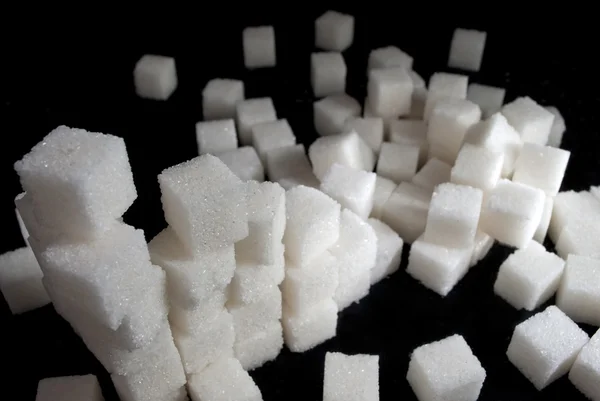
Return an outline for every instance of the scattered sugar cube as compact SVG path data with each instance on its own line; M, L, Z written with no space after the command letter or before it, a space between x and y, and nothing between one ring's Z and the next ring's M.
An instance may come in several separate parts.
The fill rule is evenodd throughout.
M453 335L442 340L434 342L418 347L412 352L407 375L407 379L418 400L422 401L447 400L477 401L487 373L465 340L461 335Z
M527 247L517 250L502 263L494 287L494 292L514 307L518 309L534 310L552 297L557 290L563 274L565 262L558 256L545 250L544 246L532 240Z
M345 94L347 69L344 59L341 53L337 52L318 52L311 54L311 83L314 95L317 97L322 97L337 94Z
M233 174L221 160L214 156L207 154L163 170L158 178L162 195L161 199L166 221L173 229L188 251L193 252L200 249L212 249L222 246L228 246L246 237L248 233L247 205L246 184Z
M143 98L158 100L167 100L178 86L178 80L175 62L174 58L164 56L147 54L141 57L136 64L134 70L134 82L137 95Z
M196 136L199 150L199 154L203 154L208 153L215 154L236 149L238 145L237 138L237 133L235 127L235 123L233 119L225 119L223 120L218 120L199 122L196 125Z
M274 290L284 280L285 274L284 246L278 243L276 260L271 264L243 263L238 263L234 276L229 287L230 298L234 303L248 304L256 302L266 294Z
M351 132L319 138L310 145L309 150L309 157L312 164L314 173L317 178L322 179L333 164L337 163L349 167L361 170L372 171L375 164L375 160L373 152L355 131Z
M465 248L472 246L477 229L480 215L483 194L480 189L451 183L444 183L436 187L430 203L424 237L424 241L443 246L458 248Z
M583 346L589 341L589 336L558 308L552 305L516 326L511 339L507 352L508 359L526 378L532 382L536 389L541 390L568 372L571 368Z
M332 338L336 335L338 317L338 309L336 303L331 299L325 299L320 303L301 312L292 312L285 304L282 321L285 343L291 352L299 353L307 351Z
M424 121L420 120L396 119L389 122L389 141L397 144L418 146L420 151L419 156L419 165L426 163L428 152L427 131L427 127Z
M379 356L362 354L352 355L347 355L337 352L327 352L325 356L324 378L323 389L323 401L379 401Z
M121 217L137 198L137 194L125 145L123 139L115 136L60 126L50 133L19 161L14 166L23 187L31 201L34 214L46 229L53 230L79 240L93 239L110 229L117 218ZM30 234L37 236L35 232L28 226Z
M457 28L454 32L451 44L448 62L448 67L457 68L469 71L479 71L481 66L487 36L486 32L481 31Z
M286 206L287 222L283 242L285 246L286 259L299 266L305 266L337 242L340 235L340 205L335 201L320 191L309 187L299 186L286 192Z
M373 207L370 216L377 219L380 219L382 215L384 206L397 186L395 182L386 178L380 176L376 176L376 181L374 194L373 199Z
M464 75L460 75L448 73L437 72L430 77L426 102L424 112L424 120L427 122L432 111L438 101L446 99L466 99L468 82L468 77Z
M348 208L362 218L367 219L373 207L375 187L377 174L359 170L336 163L332 165L323 178L321 183L320 190L332 198L340 203L342 207Z
M381 220L389 226L400 235L404 242L408 243L412 243L424 232L426 224L429 206L432 194L431 190L425 189L408 182L402 182L392 194L384 206Z
M260 26L258 27L248 27L243 30L243 41L244 63L247 69L251 69L265 67L274 67L276 64L276 55L275 34L273 26Z
M315 176L311 165L306 153L304 145L298 143L297 145L284 147L272 150L267 155L267 172L270 180L279 183L284 189L288 190L296 186L303 185L309 187L318 188L320 184L318 180Z
M248 181L252 180L260 182L264 181L265 177L265 173L263 165L255 149L250 146L246 146L220 153L216 155L235 175L243 181Z
M533 238L536 241L542 244L546 237L550 223L551 219L554 202L554 197L546 196L543 210L541 219Z
M192 400L229 401L233 400L240 401L262 401L262 395L260 390L251 377L243 368L241 364L237 359L230 357L223 357L198 374L188 377L188 389Z
M296 144L296 138L286 118L279 120L257 124L252 127L252 141L253 145L256 149L263 164L266 164L266 157L267 153L274 149L288 146L292 146Z
M351 117L358 117L361 113L361 106L355 99L346 94L330 95L313 103L314 125L317 132L320 136L326 136L339 134L343 131L346 120Z
M401 68L407 71L412 71L413 58L402 50L394 46L387 46L372 50L369 54L368 63L368 71L376 69L397 68Z
M451 171L452 167L448 164L435 158L430 158L427 162L412 178L412 183L420 187L433 191L434 188L440 184L451 181Z
M496 186L489 193L487 198L482 207L480 225L482 230L501 243L519 248L525 247L532 240L541 220L545 201L545 196L542 190L504 179L501 179Z
M552 106L547 106L546 110L550 112L554 115L554 119L550 133L548 139L547 145L559 148L561 146L563 135L566 130L566 126L564 118L560 112L556 107Z
M475 83L471 83L468 87L467 92L467 100L468 100L478 105L481 109L483 118L488 118L501 110L504 101L506 90L503 88Z
M371 217L368 221L377 236L377 253L375 266L371 271L370 281L371 285L375 284L399 269L402 254L403 242L396 232L384 223Z
M90 375L77 376L55 377L43 379L38 382L36 401L78 401L82 400L89 401L104 401L101 389L96 376Z
M478 231L475 237L472 255L470 265L471 267L475 265L480 261L488 254L492 247L494 243L494 239L488 235L481 231Z
M396 143L384 142L382 145L377 164L377 174L385 178L387 178L397 183L410 180L416 173L419 160L419 147L412 145L405 145Z
M534 143L542 146L547 144L549 136L554 120L554 115L541 106L529 97L521 97L508 104L504 105L501 111L508 121L520 135L523 142Z
M315 20L315 46L324 50L342 52L351 46L354 38L354 17L350 15L329 10Z
M409 73L413 82L413 92L411 104L411 108L410 117L418 119L422 119L424 115L424 111L428 92L424 79L417 73L413 70L410 70Z
M557 295L556 304L563 311L574 321L600 326L600 260L572 254L567 257L565 271Z
M493 188L501 177L502 170L504 163L504 154L499 152L495 152L488 149L470 144L465 144L459 152L454 166L451 171L451 180L453 183L471 186L478 188L485 192Z
M205 121L217 119L228 119L236 117L236 107L238 103L244 100L245 96L244 83L240 80L216 78L208 81L202 92L203 117Z
M516 161L514 173L512 179L514 182L518 182L542 189L550 196L555 196L559 191L566 169L570 156L570 152L563 149L529 143L525 143L522 148L519 156Z
M408 115L411 109L411 105L413 88L413 83L412 79L406 70L402 68L377 68L370 70L367 89L368 96L373 112L377 115L384 118L393 118Z
M241 146L247 146L252 144L252 127L257 124L267 122L277 121L277 114L272 99L267 97L242 100L236 104L236 120L239 138L239 142Z
M13 314L18 314L32 310L43 306L51 302L42 283L43 274L32 250L28 247L24 247L13 251L0 255L0 289L10 309Z
M582 349L574 363L569 373L569 379L574 386L591 400L596 401L600 400L600 329Z
M234 347L234 355L240 362L244 370L249 371L259 367L276 358L282 350L284 341L283 338L283 331L281 322L277 321L270 324L265 330L250 337L236 340Z
M383 142L384 134L384 123L382 118L378 117L349 117L345 122L343 130L345 132L355 131L373 151L377 155L379 154L381 146Z

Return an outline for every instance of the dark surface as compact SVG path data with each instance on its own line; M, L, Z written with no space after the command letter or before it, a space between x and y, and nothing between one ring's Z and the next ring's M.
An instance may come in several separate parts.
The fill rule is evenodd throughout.
M312 124L312 99L309 78L309 54L313 49L313 19L323 11L287 10L276 16L261 12L214 15L214 20L225 21L219 28L209 27L213 14L166 28L159 19L144 22L141 18L127 25L111 24L95 27L87 21L40 28L26 43L6 43L4 66L10 69L2 78L0 121L5 143L0 148L0 170L3 186L0 196L0 214L3 236L0 253L23 245L14 214L13 198L21 189L12 164L55 127L61 124L123 136L126 142L139 196L125 216L125 222L145 230L149 240L165 226L156 176L163 169L198 155L193 124L201 119L201 90L209 78L231 77L244 79L247 97L272 96L280 118L287 118L299 140L308 145L316 136ZM444 299L421 286L405 273L407 250L400 272L372 288L370 296L340 314L337 337L305 354L293 354L286 350L274 361L252 373L266 400L321 400L324 355L326 351L380 354L380 400L416 400L405 378L411 351L418 346L459 332L464 336L488 373L480 399L495 401L584 399L565 376L540 393L508 362L505 354L514 326L532 314L515 310L493 295L492 289L498 267L511 250L496 245L488 256ZM562 147L573 152L562 189L583 189L600 184L597 129L599 101L596 56L573 46L582 43L578 26L567 30L525 28L526 19L471 22L462 20L428 22L423 13L408 13L402 18L385 13L357 14L354 45L344 54L348 67L348 92L362 101L364 97L366 60L370 49L389 44L397 45L415 57L415 70L428 79L432 72L445 71L452 28L459 26L488 30L488 39L481 73L471 74L471 81L507 87L507 101L526 94L545 105L554 104L562 111L569 127ZM20 316L11 316L5 304L1 304L0 329L2 337L3 393L19 400L34 400L38 380L51 376L94 373L100 378L107 401L117 399L107 374L70 328L49 306ZM146 52L176 56L180 87L168 102L151 102L135 97L131 72L137 59ZM277 47L277 68L250 72L243 69L241 30L247 24L275 23ZM583 327L591 335L595 328Z

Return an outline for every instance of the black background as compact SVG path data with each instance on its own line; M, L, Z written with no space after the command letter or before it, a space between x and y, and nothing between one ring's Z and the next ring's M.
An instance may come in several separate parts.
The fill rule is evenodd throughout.
M228 11L190 11L177 19L160 12L169 5L161 4L153 18L138 15L127 22L110 20L91 23L92 11L79 21L65 15L32 28L25 20L5 28L0 120L4 143L0 147L2 253L23 245L14 214L13 200L21 188L12 164L55 127L60 124L122 136L126 141L139 197L124 217L126 222L145 230L148 241L165 226L156 176L162 169L197 156L194 124L201 119L201 90L209 79L217 77L240 78L245 82L246 97L272 96L279 118L287 118L299 140L308 146L316 136L312 122L312 98L309 79L309 56L314 44L313 22L326 8L280 7L275 11L264 8L243 10L232 5ZM325 351L380 354L380 400L416 400L405 378L411 351L418 346L460 332L488 372L480 400L574 400L583 398L565 376L539 393L504 356L515 325L533 314L515 310L495 296L492 289L498 267L512 250L497 245L444 300L405 274L407 247L400 271L372 288L370 296L341 313L336 338L304 354L293 354L285 349L276 360L251 373L267 401L288 400L321 400ZM366 62L370 49L394 43L415 57L414 69L427 79L434 71L445 71L452 31L457 26L489 31L481 73L470 74L472 82L507 87L506 102L527 94L542 104L559 106L569 126L562 147L573 152L562 188L581 190L600 183L597 127L599 102L596 54L587 49L595 37L576 25L560 30L550 16L540 25L516 12L517 19L491 13L488 18L459 17L431 10L405 10L401 17L388 8L368 11L344 10L356 15L355 43L344 55L349 70L347 92L362 101L365 94ZM38 381L44 377L93 373L99 376L107 401L117 399L108 375L70 328L49 306L18 316L12 316L5 303L0 303L0 332L2 348L3 393L16 400L34 400ZM141 100L134 95L132 73L136 60L146 52L175 56L179 75L179 88L166 103ZM277 48L277 68L246 72L243 66L241 31L245 25L275 24ZM596 329L583 326L590 336Z

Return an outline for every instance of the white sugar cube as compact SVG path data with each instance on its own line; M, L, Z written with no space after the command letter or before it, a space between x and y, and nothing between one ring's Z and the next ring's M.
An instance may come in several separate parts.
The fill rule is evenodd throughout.
M240 80L216 78L208 81L202 92L202 103L204 120L223 119L236 118L236 107L238 103L244 100L245 96L244 83Z
M340 205L335 201L320 191L309 187L299 186L286 192L286 206L287 222L283 242L285 246L286 258L298 266L305 266L338 241L340 234Z
M504 88L474 83L468 85L467 94L467 100L468 100L476 104L481 108L483 117L488 118L501 110L504 100L506 91Z
M544 207L545 199L544 192L536 188L502 179L489 193L487 198L482 207L480 226L482 230L501 243L519 248L526 247L533 237L541 220Z
M379 401L379 356L375 355L355 354L357 355L347 355L337 352L327 352L325 356L324 378L323 389L323 401Z
M232 244L248 236L248 220L246 214L246 184L233 174L219 158L206 154L166 169L158 175L158 179L162 195L161 199L166 221L173 229L186 248L191 252L201 249L212 249Z
M233 318L236 338L241 339L249 337L265 330L269 324L280 319L282 315L282 293L276 286L273 290L263 295L258 301L251 304L242 304L231 301L233 300L228 301L227 307Z
M229 294L222 290L217 290L206 297L203 301L191 309L187 308L183 308L175 303L171 302L169 312L169 318L172 328L184 333L193 334L216 321L221 316L225 310L225 305Z
M439 72L434 74L430 77L426 102L424 112L424 118L427 122L432 111L438 101L446 99L466 99L468 82L468 76Z
M397 233L384 223L371 217L368 221L377 236L377 253L375 267L371 270L370 281L371 285L375 284L399 269L402 254L403 244L402 238L399 237Z
M510 343L507 352L508 359L526 378L532 382L536 389L541 390L568 372L571 368L577 356L583 347L589 340L589 336L558 308L552 305L516 326Z
M429 207L426 226L424 234L424 241L447 247L462 248L472 246L477 229L480 215L483 194L480 189L451 183L444 183L435 188Z
M354 38L354 17L350 15L329 10L315 20L315 46L324 50L342 52L351 46Z
M104 401L99 383L95 375L84 375L82 376L77 376L55 377L43 379L39 381L37 389L36 401L54 401L58 400L65 401L77 401L81 400L90 401Z
M393 118L408 115L411 109L411 105L413 88L413 80L404 68L378 68L370 70L367 89L368 96L373 112L378 116L385 118Z
M32 250L28 247L24 247L13 251L0 255L0 289L10 309L13 314L18 314L38 308L51 302L42 283L43 274Z
M424 121L420 120L396 119L398 120L391 120L389 124L389 141L397 144L418 146L420 151L419 156L419 166L426 162L428 153L427 130L427 126Z
M560 147L561 145L564 133L566 130L566 126L564 118L560 112L556 107L552 106L547 106L546 110L550 112L554 115L554 119L550 133L548 139L547 146Z
M271 151L267 154L267 162L266 166L268 175L270 180L279 183L284 189L288 190L296 186L301 185L315 188L319 188L319 181L315 176L311 165L306 153L304 145L296 144L298 145L279 148Z
M600 326L600 260L578 255L569 255L566 262L565 271L557 294L556 305L572 319L577 322L587 323L596 326Z
M487 36L486 32L467 29L457 28L454 32L451 44L448 62L449 67L461 69L469 71L479 71L481 66Z
M533 239L539 243L543 243L546 237L550 223L551 219L554 202L554 197L546 196L543 210L541 219L539 224L534 235Z
M475 237L471 259L470 265L471 267L475 265L480 261L488 254L492 247L494 243L494 239L488 235L481 231L478 231Z
M395 182L386 178L377 175L376 180L375 190L373 198L373 207L370 216L377 219L380 219L382 215L384 206L396 188L397 186Z
M256 302L266 294L274 290L284 280L285 274L285 269L284 248L282 244L278 244L276 254L276 260L271 264L243 263L238 262L233 279L230 284L229 289L230 298L234 303L248 304Z
M164 100L168 99L177 87L178 81L176 66L174 58L164 56L147 54L141 57L136 64L134 70L134 82L137 95L141 97L156 100Z
M230 151L236 149L238 145L237 138L237 133L235 127L235 123L233 119L226 119L222 120L217 120L202 122L198 122L196 125L196 135L198 146L199 154L203 154L207 153L216 154L220 152Z
M501 111L508 121L520 135L523 142L534 143L541 145L546 145L548 141L549 136L554 120L554 115L541 106L529 97L521 97L508 104L504 105Z
M407 71L412 70L413 59L409 54L394 46L387 46L372 50L369 54L368 63L368 72L374 69L397 68L401 68Z
M413 118L422 119L424 115L425 104L426 104L428 90L424 80L420 75L413 70L410 70L409 73L413 81L413 92L411 104L411 109L410 116Z
M598 226L597 219L591 220L587 221L568 223L562 231L558 239L555 244L555 248L558 255L565 259L571 254L576 254L596 258L600 258L600 227Z
M396 143L384 142L382 145L377 164L377 174L385 178L387 178L397 183L410 180L415 174L417 170L419 159L419 155L420 151L418 146L400 144Z
M188 378L188 389L192 400L229 401L233 400L240 401L262 401L261 391L255 383L250 375L245 371L240 363L237 359L230 357L223 357L198 374L194 374Z
M453 335L442 340L434 342L418 347L412 352L407 375L407 380L419 401L449 400L476 401L479 395L486 377L486 372L477 358L465 340L461 335Z
M346 94L334 94L326 97L313 103L314 125L317 132L320 136L326 136L339 134L343 131L346 120L351 117L358 117L361 113L361 106L355 99Z
M266 156L271 150L288 146L292 146L296 144L296 138L286 118L274 121L257 124L252 127L252 143L256 150L263 164L266 164Z
M314 95L317 97L322 97L337 94L345 94L347 69L344 59L341 53L337 52L318 52L311 54L311 83Z
M337 163L349 167L361 170L372 171L375 164L375 160L373 152L355 131L351 132L319 138L309 146L309 157L312 164L314 173L317 178L322 179L332 165Z
M429 206L432 194L431 190L425 189L408 182L402 182L392 194L384 206L381 220L389 226L400 235L404 242L411 243L424 232L426 224Z
M252 127L257 124L267 122L277 121L277 114L272 99L267 97L242 100L236 104L236 120L239 138L239 142L241 146L252 145Z
M383 142L384 134L384 123L382 118L378 117L349 117L345 122L343 130L345 132L355 131L373 151L375 154L379 154L380 149Z
M426 287L444 297L448 294L463 277L467 272L470 266L473 247L471 246L464 248L450 248L426 242L421 237L412 243L410 251L407 273L420 282Z
M566 169L570 156L570 152L563 149L529 143L525 143L522 148L519 156L516 161L514 173L512 179L514 182L518 182L542 189L550 196L555 196L559 191Z
M259 26L257 27L248 27L243 30L243 41L244 63L246 68L251 69L265 67L274 67L276 64L276 55L275 32L273 26Z
M499 152L495 152L488 149L470 144L465 144L459 152L454 166L451 171L451 180L453 183L471 186L478 188L486 192L493 188L497 183L501 176L502 170L504 163L504 154Z
M284 341L282 325L278 320L269 325L266 329L258 333L253 336L241 339L237 339L234 348L234 355L240 362L243 368L248 371L255 369L276 358L282 350Z
M137 196L127 153L123 139L115 136L60 126L51 132L14 166L19 176L23 188L32 203L34 215L45 228L78 240L93 239L110 229L117 218L121 217L133 203ZM29 233L34 236L38 235L28 225Z
M412 178L412 183L418 186L432 191L438 185L450 181L451 177L451 171L452 167L448 164L435 158L430 158L427 162Z
M285 344L293 352L305 352L332 338L336 335L338 317L338 309L336 303L331 299L327 299L314 306L299 313L293 312L285 305L284 308L282 322Z
M299 267L289 263L286 267L285 279L281 286L284 302L291 311L301 313L319 304L324 300L333 298L339 282L338 261L329 251L325 251L307 266Z
M374 201L374 196L377 174L359 170L336 163L332 165L328 171L324 176L321 183L320 190L332 198L340 203L342 207L349 209L363 219L367 219L372 209Z
M532 240L527 247L516 251L505 260L500 267L493 291L514 307L518 309L534 310L553 296L558 288L564 269L564 260L552 253L546 251L542 245Z
M263 165L255 149L250 146L246 146L220 153L216 155L235 175L243 181L247 181L252 180L260 182L264 181L265 177L265 173Z
M556 245L560 235L569 222L572 225L578 225L587 221L594 223L600 218L600 204L596 198L589 192L585 191L580 192L570 191L565 191L557 194L554 199L554 205L552 211L552 215L548 235ZM24 220L26 215L22 213Z
M596 401L600 400L600 329L582 349L574 363L569 373L569 379L574 386L591 400Z
M370 225L348 209L344 209L341 214L340 221L340 236L338 241L330 250L333 256L337 259L339 267L339 281L334 298L340 311L361 299L368 294L370 285L370 274L376 263L377 249L377 237L374 230Z

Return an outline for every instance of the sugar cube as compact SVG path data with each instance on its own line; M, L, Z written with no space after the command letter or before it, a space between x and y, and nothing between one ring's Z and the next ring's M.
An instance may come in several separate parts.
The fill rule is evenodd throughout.
M424 115L424 110L426 102L427 96L428 91L424 79L420 75L413 70L410 70L409 73L413 82L413 93L411 103L411 109L410 116L413 118L422 119Z
M487 36L486 32L467 29L457 28L454 32L451 44L448 62L448 67L457 68L470 71L479 71L481 66Z
M201 372L193 375L188 378L188 389L192 400L228 401L234 400L239 401L262 401L262 396L260 390L251 377L243 368L237 359L230 357L224 357L209 366Z
M589 341L589 336L558 308L552 305L516 326L511 339L507 352L508 359L528 380L532 382L536 389L541 390L568 372L571 368L583 346Z
M563 149L529 143L525 143L522 148L519 156L516 161L514 173L512 179L514 182L518 182L542 189L550 196L555 196L559 191L566 169L570 156L570 152Z
M253 145L256 149L264 165L266 162L266 156L271 150L288 146L292 146L296 144L296 138L289 124L286 119L281 119L276 121L257 124L252 127L252 139Z
M264 295L258 301L251 304L242 304L231 301L233 300L228 301L227 307L233 318L233 322L235 330L236 338L243 339L265 330L269 324L280 319L282 315L282 295L280 289L276 287Z
M501 110L504 101L506 90L503 88L475 83L471 83L468 87L467 92L467 100L468 100L476 104L481 108L483 117L488 118Z
M556 304L563 311L574 321L600 326L600 260L572 254L567 257L564 275L560 284L557 295Z
M234 276L229 287L230 298L234 303L248 304L256 302L266 294L274 290L284 280L285 274L284 248L282 244L278 244L276 252L276 258L273 264L242 263L238 262Z
M377 237L377 251L375 267L371 270L370 281L371 285L375 284L399 269L402 253L403 245L403 241L394 230L381 221L373 218L369 218L368 222L373 229Z
M409 54L394 46L386 46L372 50L369 54L368 63L368 72L374 69L397 68L401 68L411 72L413 63L413 59Z
M487 234L479 230L476 235L474 241L473 249L471 259L470 266L474 266L480 261L488 254L492 247L494 243L494 239Z
M440 72L436 72L430 77L426 102L424 112L424 120L428 121L431 113L437 102L446 99L466 99L468 82L468 76Z
M225 119L236 118L236 107L238 103L244 100L245 96L244 83L240 80L216 78L208 81L202 92L202 98L203 114L204 120Z
M376 180L375 189L373 199L373 207L370 216L377 219L380 219L382 215L384 206L396 188L397 186L395 182L386 178L377 175Z
M361 170L372 171L375 164L375 159L372 151L355 131L351 132L319 138L310 145L309 150L309 157L312 164L314 173L317 178L322 179L333 164L337 163L342 165Z
M176 66L174 58L163 56L146 54L139 59L134 68L134 82L137 95L141 97L156 100L167 100L178 86L178 80Z
M596 401L600 400L600 329L582 349L574 363L569 373L569 379L574 386L591 400Z
M385 178L387 178L397 183L410 180L415 175L419 160L419 146L401 144L388 142L383 142L377 164L377 174Z
M326 299L318 304L310 308L299 313L293 312L285 305L283 315L282 322L285 344L293 352L305 352L330 339L336 336L338 316L338 309L336 303L331 299Z
M341 204L342 207L349 209L363 219L367 219L373 207L375 187L377 175L374 173L359 170L336 163L332 165L323 178L321 183L320 190Z
M220 153L216 155L235 175L243 181L247 181L252 180L260 182L264 181L265 177L264 167L255 149L250 146L245 146L236 149Z
M257 27L248 27L243 30L243 41L244 63L246 68L251 69L265 67L274 67L276 64L276 56L275 33L273 26L259 26Z
M318 52L311 54L311 83L314 95L317 97L322 97L337 94L345 94L347 69L344 59L341 53L337 52Z
M192 334L196 333L203 327L210 325L223 315L225 309L225 305L229 294L222 290L217 290L207 296L205 299L193 308L183 308L175 303L171 303L169 311L169 320L173 328L185 333Z
M543 243L546 237L550 223L551 219L554 202L554 197L546 196L543 210L541 219L539 224L534 235L533 239L539 243Z
M306 153L304 145L298 143L297 145L284 147L272 150L267 155L267 172L270 180L277 182L285 189L288 190L296 186L301 185L315 188L319 188L319 181L315 176L311 165Z
M590 193L586 191L579 192L571 191L565 191L557 194L554 198L554 204L548 233L550 237L555 244L558 242L560 234L569 223L573 225L587 221L596 222L600 216L600 205L597 199Z
M354 17L350 15L341 13L335 11L329 10L316 19L315 24L315 46L324 50L342 52L351 46L354 38Z
M424 164L427 159L428 152L427 131L427 127L424 121L420 120L400 119L390 120L389 127L389 141L393 143L408 145L418 146L420 151L419 156L419 165Z
M470 144L464 144L459 152L454 166L451 171L451 180L453 183L471 186L486 192L493 188L501 177L502 170L504 163L504 154Z
M541 106L529 97L521 97L508 104L504 105L501 111L508 121L520 135L523 142L534 143L543 146L547 144L549 136L554 120L554 115Z
M277 121L277 114L272 99L267 97L242 100L236 104L236 120L240 145L245 146L252 144L252 127L257 124L267 122Z
M408 182L402 182L392 194L384 206L381 220L397 232L406 243L411 243L417 239L424 231L426 226L427 216L432 194L431 190L425 189Z
M405 69L397 67L395 68L378 68L370 70L367 88L368 97L373 111L376 115L385 118L393 118L408 115L411 109L411 105L413 88L413 80Z
M554 115L554 119L550 133L548 139L547 145L559 148L561 146L563 135L566 130L566 126L564 118L560 112L556 107L552 106L547 106L546 110L550 112Z
M566 225L555 244L555 248L558 255L565 259L571 254L577 254L583 256L587 256L595 258L600 258L600 228L597 224L597 220L590 219L589 221L577 221Z
M340 134L343 130L347 118L360 116L361 110L360 104L353 98L346 94L333 94L314 102L313 106L314 122L315 129L320 136L326 136Z
M345 132L355 131L373 151L376 155L379 154L380 149L383 142L384 134L384 123L382 118L378 117L349 117L345 122L343 130Z
M37 389L36 401L77 401L81 400L90 401L104 401L100 386L96 376L89 374L90 375L58 377L47 378L39 381Z
M325 356L324 378L323 389L323 401L379 401L379 356L375 355L355 354L357 355L347 355L337 352L327 352Z
M436 158L430 158L427 162L412 178L412 183L420 187L433 191L434 188L440 184L451 181L451 171L452 167L448 164Z
M234 355L240 362L244 370L250 371L261 366L267 362L275 359L279 354L283 347L283 330L280 321L275 321L268 326L265 330L250 337L236 340L234 347Z
M412 352L407 375L407 379L418 400L421 401L450 400L477 401L487 373L465 340L461 335L453 335L442 340L433 342L419 347Z
M218 120L199 122L196 125L196 136L199 150L199 154L203 154L207 153L216 154L220 152L230 151L236 149L238 145L237 138L237 133L235 127L235 123L233 119L225 119L223 120Z

